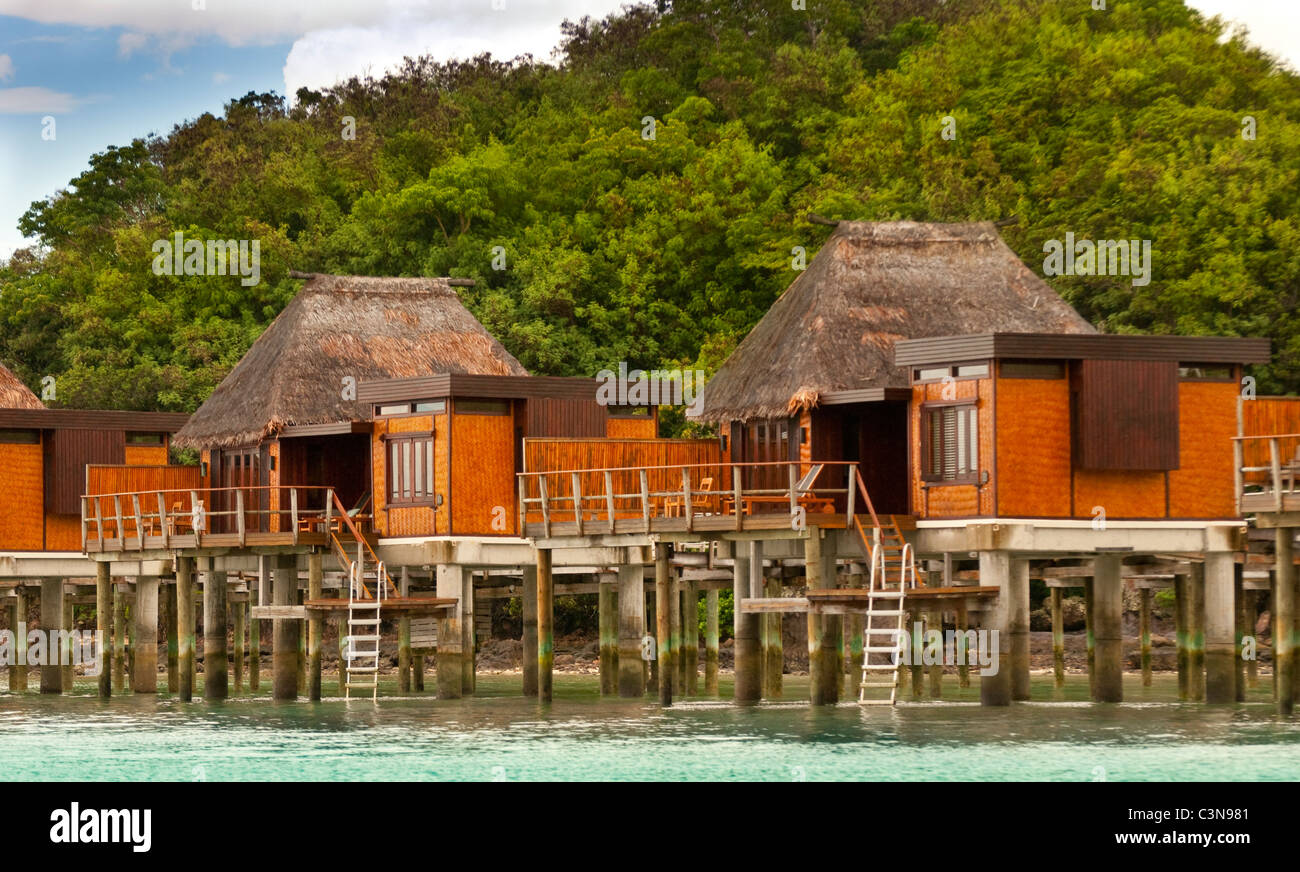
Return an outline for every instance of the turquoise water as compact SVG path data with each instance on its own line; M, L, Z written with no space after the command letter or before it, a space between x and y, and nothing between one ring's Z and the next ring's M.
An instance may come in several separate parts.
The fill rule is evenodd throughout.
M345 701L275 703L265 696L240 695L222 703L181 703L168 696L95 698L89 681L66 697L0 694L0 778L12 780L270 781L279 780L958 780L1290 780L1300 777L1300 721L1277 718L1266 696L1267 677L1242 706L1218 707L1177 703L1174 677L1157 675L1155 687L1143 689L1137 676L1126 677L1126 698L1134 701L1117 706L1086 703L1087 678L1073 675L1064 693L1052 690L1050 677L1034 677L1034 701L1001 710L974 705L978 688L962 691L954 701L859 708L855 703L813 710L807 703L807 679L786 676L787 701L741 708L722 700L688 701L665 711L650 701L600 699L595 676L556 676L556 701L547 707L518 696L518 675L480 676L478 697L445 702L428 695Z

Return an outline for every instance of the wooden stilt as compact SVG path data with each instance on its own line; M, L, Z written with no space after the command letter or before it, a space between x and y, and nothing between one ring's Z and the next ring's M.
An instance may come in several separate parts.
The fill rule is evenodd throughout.
M125 592L122 585L114 585L113 626L113 676L112 681L115 691L121 693L126 691L125 651L126 647L126 615Z
M1247 610L1245 592L1243 586L1242 565L1234 563L1234 599L1235 605L1234 630L1235 697L1237 702L1244 702L1247 685L1244 642L1246 636L1250 633L1246 621Z
M735 551L733 565L734 631L735 677L734 686L734 700L739 703L757 702L761 696L761 676L759 640L759 615L742 611L743 601L751 597L750 590L751 563L757 562L761 573L762 557L761 544L756 542L737 542L732 544Z
M272 619L272 642L273 698L279 700L296 700L298 696L297 660L298 644L301 630L299 621L291 619ZM296 604L298 575L296 555L283 554L276 557L272 590L272 605L289 606ZM205 595L205 613L207 608Z
M699 658L700 636L698 608L698 588L694 582L686 580L683 584L684 602L683 624L684 638L684 650L686 682L684 689L684 696L695 697L699 695Z
M655 579L657 658L659 670L658 696L662 706L671 706L673 698L674 677L672 633L672 608L670 602L673 598L673 588L669 556L669 546L662 542L655 545Z
M522 639L523 696L536 697L539 691L538 682L538 611L537 570L536 566L525 566L522 570L522 591L521 600L523 620Z
M14 596L11 608L11 625L15 634L13 661L9 668L10 691L15 692L26 692L28 688L27 641L27 612L28 594L21 582L14 590ZM106 634L101 637L101 645L110 646L111 635ZM105 663L103 671L108 675L111 671L109 664Z
M552 557L550 551L543 549L536 549L537 582L538 660L538 678L539 702L551 702L553 698L554 620L553 599Z
M1294 563L1293 528L1278 527L1275 534L1276 569L1272 608L1274 657L1274 672L1276 676L1276 691L1277 707L1280 714L1289 715L1293 712L1295 694L1294 679L1296 672L1296 637L1293 629L1297 613L1296 606L1296 575Z
M178 627L178 696L183 701L192 701L194 688L194 666L196 637L195 630L195 606L193 582L195 558L189 557L181 557L177 559L176 572L177 623Z
M931 699L940 699L942 694L943 665L941 661L928 665L927 672L929 695ZM927 611L926 621L928 630L934 630L938 632L941 639L943 635L942 609L939 605L932 605Z
M159 578L142 576L137 578L135 602L133 609L134 620L132 678L132 688L134 693L156 693L158 673L157 664L158 602Z
M1187 619L1188 597L1188 576L1180 573L1175 575L1174 583L1175 601L1174 606L1176 657L1179 699L1184 701L1189 699L1189 661Z
M250 590L250 620L248 629L249 639L249 691L256 692L260 690L260 671L261 649L260 634L262 621L251 617L251 606L259 604L261 595L259 590ZM341 670L340 679L340 692L346 679L346 670ZM345 620L340 617L340 626L345 626ZM342 632L339 637L341 646L343 636Z
M1099 702L1123 702L1122 609L1122 559L1116 554L1097 554L1094 558L1091 605L1096 612L1093 619L1094 653L1093 668L1096 676L1092 683L1093 699Z
M438 698L447 699L461 699L465 693L464 682L463 651L464 639L462 627L465 585L463 576L468 570L456 564L440 564L437 568L437 593L440 598L453 598L458 601L457 606L439 620L438 630L437 665Z
M783 617L782 613L773 613L760 616L760 621L764 628L763 696L768 699L781 699L783 694L784 652L782 635ZM765 596L776 597L781 595L782 583L779 578L770 578L765 580L764 591Z
M1258 600L1259 590L1244 591L1246 615L1245 632L1256 640L1255 649L1255 655L1246 661L1246 679L1247 687L1254 689L1258 685L1258 670L1259 640L1255 629L1258 621Z
M338 692L340 696L345 696L347 677L345 654L346 641L348 633L346 618L341 616L334 619L335 623L338 652L338 671L337 678Z
M1190 566L1188 586L1188 616L1189 681L1188 685L1189 697L1192 701L1204 701L1206 696L1205 651L1205 631L1206 573L1204 564L1193 562Z
M620 593L615 573L602 572L598 576L598 594L599 686L601 695L616 695L618 691L619 626L618 617L618 598Z
M299 621L298 625L296 674L298 695L304 695L307 691L307 642L306 621ZM305 592L298 588L295 593L293 602L298 605L303 605Z
M1095 588L1093 578L1084 578L1086 658L1091 699L1097 699L1096 675L1096 657L1095 646L1096 642L1095 629Z
M705 696L717 696L719 692L719 590L710 588L706 593L706 615Z
M1063 607L1063 590L1058 587L1052 587L1049 594L1052 631L1053 660L1054 672L1054 687L1060 689L1064 687L1065 681Z
M111 568L109 562L96 562L96 631L98 636L97 653L99 658L98 695L104 698L111 697L111 668L107 650L111 643L112 597ZM11 666L10 675L10 689L14 690L14 672ZM12 616L10 623L17 637L17 623Z
M63 692L63 673L59 664L57 631L64 629L63 624L64 612L63 589L63 578L46 578L41 580L41 601L40 619L45 641L40 670L40 691L44 694L57 694Z
M210 700L227 699L229 691L227 632L227 575L225 571L213 569L213 559L208 558L203 583L204 698Z
M1143 686L1148 687L1152 685L1153 678L1151 654L1152 650L1151 639L1151 614L1152 592L1150 588L1144 587L1139 590L1140 601L1139 624L1141 668Z
M424 683L425 673L425 657L423 653L413 653L412 658L412 685L415 692L423 692L425 689Z
M62 665L62 682L65 694L73 692L75 685L75 676L73 644L71 633L63 634L61 641L60 661ZM67 630L72 631L76 629L75 610L72 593L68 591L65 586L63 601L63 627Z
M309 699L318 702L322 696L322 618L314 612L307 622L308 691ZM308 555L308 584L307 599L317 600L323 597L323 553L313 552ZM241 669L237 666L237 674Z
M242 600L230 604L233 626L233 640L232 655L233 677L233 689L235 693L243 692L244 682L246 623L248 603Z
M398 619L398 689L400 694L408 694L411 690L411 631L410 618L404 615Z
M639 563L618 566L618 615L619 619L618 682L618 692L621 697L630 698L642 697L645 693L645 669L640 655L642 640L645 635L644 594L644 568Z

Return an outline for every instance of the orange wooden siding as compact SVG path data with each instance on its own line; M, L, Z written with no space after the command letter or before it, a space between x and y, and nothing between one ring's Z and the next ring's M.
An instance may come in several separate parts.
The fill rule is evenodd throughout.
M1071 512L1071 440L1069 383L1067 379L999 378L996 387L997 454L996 458L998 515L1016 517L1068 517Z
M651 415L643 417L608 417L606 423L606 438L623 439L651 439L657 437L657 426L655 418Z
M453 494L451 505L451 530L456 535L513 535L517 534L516 509L517 494L514 475L514 419L512 415L453 414L451 449L452 456L451 483Z
M448 480L447 415L442 414L434 416L424 415L375 420L372 441L372 453L374 525L380 536L389 537L444 535L448 533L447 501L449 497ZM387 433L434 432L435 492L443 495L444 504L436 509L430 506L389 507L387 503L387 480L388 460L383 436Z
M994 444L993 413L993 380L986 378L960 380L947 384L939 382L914 385L909 427L912 450L911 457L913 497L912 504L920 518L933 518L986 516L994 514L993 495L994 488L993 473ZM922 486L921 427L921 405L926 402L944 400L976 400L979 424L979 466L981 471L988 471L990 478L988 483L981 487L969 484ZM944 396L946 386L951 392Z
M41 550L43 546L43 453L41 444L32 445L0 443L0 469L4 470L5 490L4 499L0 500L0 551L22 551Z
M1253 400L1239 399L1241 428L1240 435L1259 436L1300 434L1300 397L1259 397ZM1251 440L1243 442L1243 465L1253 467L1267 467L1272 462L1268 440ZM1262 483L1270 476L1266 471L1246 473L1247 482ZM1284 443L1281 447L1286 452L1291 446Z
M168 451L166 445L136 445L126 444L124 450L124 464L137 466L152 465L166 465L168 458Z
M1236 383L1183 381L1179 390L1180 442L1180 468L1169 472L1169 516L1173 518L1226 518L1235 516L1232 437L1236 434L1236 405L1239 389Z

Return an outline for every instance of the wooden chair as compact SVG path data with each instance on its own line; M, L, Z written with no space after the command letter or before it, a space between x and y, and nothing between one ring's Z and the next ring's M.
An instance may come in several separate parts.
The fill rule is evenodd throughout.
M713 486L713 477L705 477L701 479L699 488L692 487L692 510L700 509L702 514L709 514L709 508L712 503L712 496L705 496L703 500L696 502L696 496L703 494L712 494ZM684 496L666 496L663 501L664 511L664 517L680 517L685 511L685 500Z

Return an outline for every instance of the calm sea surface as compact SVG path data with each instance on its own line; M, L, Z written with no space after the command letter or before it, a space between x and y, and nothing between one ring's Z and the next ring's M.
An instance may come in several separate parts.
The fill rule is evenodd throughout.
M1283 780L1300 779L1300 719L1280 720L1268 701L1266 676L1242 706L1216 707L1177 703L1174 676L1157 676L1155 686L1143 689L1137 676L1126 676L1124 705L1090 705L1085 676L1072 676L1063 694L1052 689L1050 676L1034 676L1034 701L999 710L978 707L977 686L959 693L948 679L954 700L859 708L855 703L813 710L807 703L807 678L786 676L786 701L741 708L719 700L690 700L665 711L651 702L601 699L595 676L556 676L556 700L547 707L519 696L519 675L480 676L478 697L444 702L430 695L276 704L265 695L237 695L225 703L181 703L166 695L98 700L91 680L79 680L76 694L62 697L0 693L0 780L46 780L775 780ZM730 678L724 675L721 691L730 695Z

